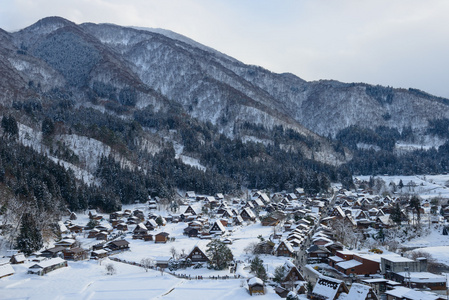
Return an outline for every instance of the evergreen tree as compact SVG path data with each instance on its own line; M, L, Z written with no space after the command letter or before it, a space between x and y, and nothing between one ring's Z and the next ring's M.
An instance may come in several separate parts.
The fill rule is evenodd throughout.
M287 271L283 264L282 265L275 268L274 276L273 280L276 282L281 283L282 279L283 281L287 274Z
M214 267L215 268L220 270L225 268L228 264L230 262L233 260L233 255L231 251L227 245L221 241L219 240L213 240L207 244L207 247L206 252L209 256L211 263Z
M263 265L263 260L256 256L252 261L250 266L251 270L256 276L264 281L267 279L267 275L266 270Z
M1 125L6 135L10 137L15 137L18 135L18 131L19 132L17 123L14 117L10 115L9 116L5 116L2 118Z
M402 190L402 189L404 186L402 179L399 181L398 187Z
M415 213L416 211L418 225L420 222L420 213L421 205L420 200L418 196L415 195L411 197L410 202L410 206Z
M380 227L377 233L376 238L378 240L382 242L384 242L385 238L385 233L384 235L383 227Z
M16 240L16 248L17 248L27 255L29 255L35 251L40 250L43 246L43 238L34 216L30 213L25 213L22 217L21 226L19 235Z
M53 134L55 130L54 123L50 118L47 117L43 120L42 125L42 133L44 138L47 138Z
M391 213L390 216L391 220L395 223L399 225L401 225L402 219L402 215L401 210L399 206L399 203L397 202L395 207Z

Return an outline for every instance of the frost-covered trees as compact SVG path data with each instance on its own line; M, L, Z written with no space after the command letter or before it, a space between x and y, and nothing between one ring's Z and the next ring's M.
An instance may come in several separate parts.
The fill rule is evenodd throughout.
M232 261L233 260L233 256L232 252L226 244L219 240L213 240L207 244L206 254L208 255L212 266L217 269L223 269L227 267L228 263Z
M150 258L143 258L140 263L143 268L144 268L147 273L148 271L148 270L154 267L154 260Z
M22 217L20 232L16 240L16 248L20 250L27 255L29 255L35 251L36 251L43 247L43 240L41 232L37 222L34 215L30 213L25 213Z

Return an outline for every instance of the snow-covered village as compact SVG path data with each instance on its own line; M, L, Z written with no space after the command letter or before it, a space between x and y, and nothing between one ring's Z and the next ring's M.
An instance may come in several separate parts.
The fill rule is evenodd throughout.
M202 298L212 299L243 298L258 295L263 299L447 299L447 274L449 270L449 204L448 175L434 176L365 177L355 178L357 190L345 190L335 184L329 193L313 197L305 196L303 188L297 188L294 193L270 193L263 191L249 191L241 199L218 194L212 196L198 195L193 191L184 192L175 201L165 202L158 198L149 199L147 203L124 206L123 210L103 215L93 210L68 214L59 222L60 238L47 244L39 251L27 255L13 250L1 249L3 256L0 260L0 287L2 299L48 299L56 297L63 299L195 299L201 293ZM419 202L413 205L412 197L418 198Z
M105 300L164 299L201 300L279 299L294 300L449 300L449 55L449 1L434 0L314 1L120 0L0 0L0 300Z

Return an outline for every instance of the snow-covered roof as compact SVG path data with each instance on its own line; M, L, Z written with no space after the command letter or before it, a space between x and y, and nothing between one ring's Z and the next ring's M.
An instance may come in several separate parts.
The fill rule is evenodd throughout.
M419 291L418 291L404 287L397 287L394 289L386 292L386 294L396 297L400 298L404 298L414 300L435 300L440 299L440 296L436 295L432 293L427 293Z
M257 277L253 277L248 280L248 286L261 285L263 285L263 280Z
M357 253L356 255L361 258L372 261L379 263L381 262L381 255L372 253L369 254L365 253Z
M344 261L344 259L338 256L332 256L327 259L334 261L335 262L339 262Z
M15 254L14 257L15 261L19 263L21 262L25 262L26 260L26 258L24 254L22 253L17 253L19 254Z
M347 299L354 300L365 300L367 297L368 293L369 293L371 288L369 286L357 283L353 283L347 296Z
M439 275L428 272L409 272L411 273L405 272L400 272L396 274L398 274L408 279L409 277L411 282L428 283L446 282L446 277L442 275Z
M14 270L12 266L8 263L0 265L0 278L6 276L14 274L15 271Z
M336 265L344 269L348 269L353 268L357 266L362 265L362 263L353 259L352 260L344 261L337 263Z
M67 227L65 225L62 221L59 221L58 224L60 232L61 232L63 233L68 231Z
M317 281L315 286L312 292L314 294L326 297L325 299L334 299L338 291L339 287L342 282L342 281L332 278L325 276L320 276L320 277Z
M44 268L59 264L65 262L65 260L59 257L58 257L42 261L31 266L30 268Z
M389 254L387 255L382 255L382 258L389 261L394 262L413 262L413 260L406 257L405 257L398 255L393 254Z
M215 221L214 225L210 228L213 228L216 224L218 226L219 230L217 231L218 230L213 230L211 229L210 232L217 232L222 231L220 232L225 232L226 230L223 224L219 221Z

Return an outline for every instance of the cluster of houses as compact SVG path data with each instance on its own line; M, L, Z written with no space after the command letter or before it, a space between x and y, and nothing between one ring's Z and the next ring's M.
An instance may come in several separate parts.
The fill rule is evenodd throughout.
M111 213L108 219L93 210L88 211L89 224L83 225L76 224L77 216L73 213L67 222L59 224L62 233L67 235L51 247L36 254L28 273L43 275L53 270L67 266L67 260L99 259L120 251L128 250L130 243L123 238L127 232L133 239L156 243L166 243L175 239L162 229L168 223L185 223L183 234L188 237L204 239L219 238L226 243L232 243L232 236L227 234L231 227L253 222L260 222L262 226L273 226L273 232L269 238L261 242L264 253L296 259L301 265L319 263L325 263L343 278L359 278L358 282L348 286L346 281L322 275L319 275L314 288L308 290L306 281L298 268L288 260L285 265L286 275L275 288L275 292L282 298L286 298L289 293L306 294L309 299L379 299L378 294L389 300L403 299L441 299L436 296L426 294L425 298L416 289L437 291L446 289L446 277L427 272L427 260L423 258L413 260L397 255L346 250L336 237L335 230L330 226L333 221L341 221L353 229L386 228L392 225L389 216L397 199L344 191L336 192L333 198L310 198L305 196L303 189L297 188L294 193L275 193L271 195L261 191L251 192L245 199L233 198L225 198L221 193L214 196L198 196L193 192L187 192L184 196L183 211L162 216L155 213L159 206L158 199L151 199L148 203L148 215L141 209L127 210ZM203 250L196 246L189 252L180 259L194 263L208 263L209 259ZM22 254L15 254L8 263L0 261L0 278L14 273L11 263L22 263L26 260ZM257 278L251 278L246 282L251 295L263 294L265 290L264 282ZM87 249L82 248L77 239L81 235L92 243ZM156 265L167 268L167 261L159 261ZM404 220L407 219L407 212L403 210Z

